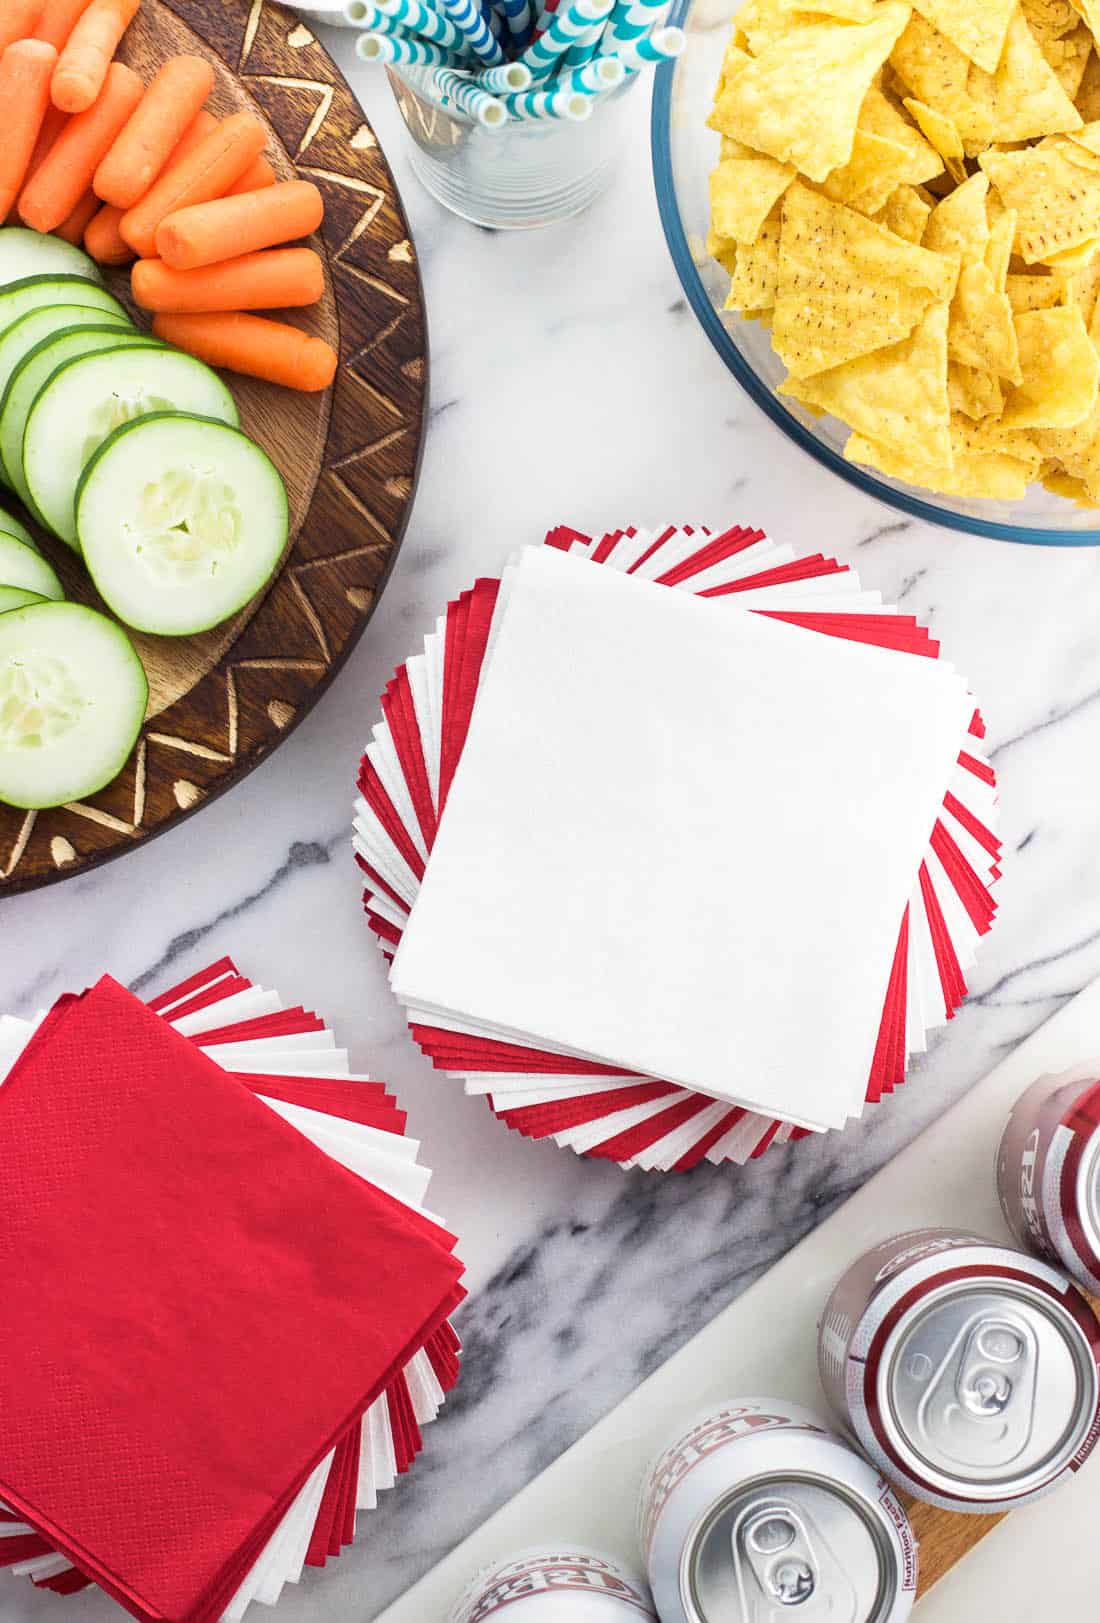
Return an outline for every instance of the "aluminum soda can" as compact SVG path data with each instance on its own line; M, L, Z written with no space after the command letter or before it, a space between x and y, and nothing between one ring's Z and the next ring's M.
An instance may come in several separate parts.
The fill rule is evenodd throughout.
M1032 1256L986 1239L939 1227L900 1234L865 1253L842 1276L826 1306L819 1333L819 1371L830 1405L852 1430L859 1445L886 1476L924 1501L956 1511L999 1512L1038 1497L1085 1463L1100 1433L1100 1325L1088 1304L1062 1273Z
M644 1480L639 1507L639 1539L659 1617L668 1623L902 1623L914 1604L917 1576L917 1546L904 1510L881 1475L809 1410L785 1400L751 1398L731 1401L701 1417L657 1457Z
M451 1623L485 1623L501 1614L501 1623L518 1623L644 1623L657 1621L645 1583L608 1557L568 1543L530 1549L503 1563L482 1571L463 1595L451 1617Z
M1084 1289L1100 1295L1100 1063L1087 1068L1041 1077L1018 1100L1005 1127L997 1158L997 1187L1006 1222L1017 1239L1065 1270Z

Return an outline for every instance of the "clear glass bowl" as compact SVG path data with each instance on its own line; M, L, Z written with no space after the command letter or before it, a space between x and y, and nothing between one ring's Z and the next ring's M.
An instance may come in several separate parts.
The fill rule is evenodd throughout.
M726 272L706 255L704 247L709 215L708 176L718 160L719 137L705 126L738 0L676 0L670 21L684 28L688 40L683 56L657 70L652 113L652 151L658 206L674 264L691 307L726 365L749 395L793 441L841 478L896 510L957 530L1020 543L1067 546L1100 545L1100 512L1081 509L1035 484L1023 500L1013 502L957 498L930 493L871 472L842 459L848 428L832 417L816 418L773 393L786 372L771 348L768 332L759 324L721 310L730 284Z

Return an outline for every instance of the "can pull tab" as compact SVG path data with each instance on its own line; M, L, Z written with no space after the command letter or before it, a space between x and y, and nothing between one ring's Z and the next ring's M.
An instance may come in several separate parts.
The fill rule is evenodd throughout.
M804 1513L785 1500L773 1499L747 1507L731 1529L732 1552L743 1618L752 1623L811 1623L828 1618L829 1623L856 1623L856 1595L850 1580L816 1530Z
M1038 1342L1033 1328L1017 1315L980 1313L962 1327L928 1385L919 1405L919 1419L945 1455L961 1463L995 1467L1007 1466L1026 1448L1030 1436L1038 1366Z

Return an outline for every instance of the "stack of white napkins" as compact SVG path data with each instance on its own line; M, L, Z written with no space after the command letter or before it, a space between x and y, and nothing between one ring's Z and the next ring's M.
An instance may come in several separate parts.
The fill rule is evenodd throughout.
M809 1130L839 1127L904 1079L907 1059L965 995L964 973L995 914L988 890L999 875L994 773L982 751L983 726L965 684L924 630L821 554L802 559L757 531L669 528L613 531L598 540L564 528L513 558L501 582L482 580L448 607L423 649L394 674L360 772L355 841L369 921L392 962L392 983L423 1051L516 1129L628 1164L682 1170L703 1158L740 1160Z

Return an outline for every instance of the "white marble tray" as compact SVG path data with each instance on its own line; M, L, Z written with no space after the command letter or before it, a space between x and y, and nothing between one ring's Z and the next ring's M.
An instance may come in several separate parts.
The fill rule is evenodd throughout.
M1076 1063L1100 1051L1100 979L1076 996L971 1091L590 1431L379 1617L376 1623L442 1623L459 1592L479 1568L535 1540L578 1540L637 1563L633 1532L636 1488L650 1454L702 1405L736 1395L769 1391L822 1407L815 1366L814 1328L820 1307L839 1272L866 1244L899 1229L930 1223L956 1225L1003 1238L1006 1233L995 1195L993 1161L1003 1123L1018 1093L1037 1075ZM918 1623L970 1623L978 1608L1001 1623L1057 1617L1069 1623L1092 1612L1082 1596L1100 1580L1100 1554L1095 1535L1100 1489L1100 1451L1070 1484L1051 1497L1008 1516L917 1604Z

